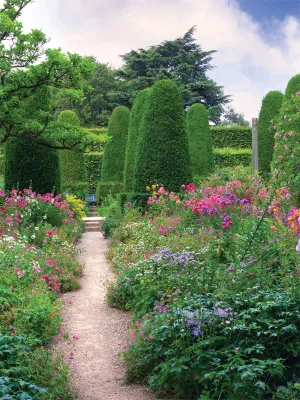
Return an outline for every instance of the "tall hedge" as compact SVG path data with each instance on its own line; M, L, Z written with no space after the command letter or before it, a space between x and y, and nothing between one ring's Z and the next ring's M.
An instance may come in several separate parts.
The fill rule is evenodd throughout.
M105 147L102 164L101 177L101 181L99 185L99 196L102 201L111 191L113 195L117 191L122 191L124 176L124 169L126 148L130 115L128 108L121 106L116 108L115 108L109 120L108 129L108 134L109 140Z
M188 138L191 161L192 171L193 177L206 177L213 171L214 167L213 149L207 110L203 104L193 104L188 110L186 118L186 123Z
M285 97L288 99L293 93L293 95L298 92L300 92L300 74L298 74L294 76L289 80L285 93Z
M96 190L98 182L100 181L101 175L101 170L103 157L103 153L99 152L90 152L92 153L88 153L84 154L86 167L87 176L88 188L88 193L91 194L96 194Z
M157 82L153 87L148 98L148 106L147 106L136 158L134 188L134 192L139 193L145 192L145 187L156 183L164 185L167 190L172 191L178 191L181 185L188 183L192 180L192 175L190 157L187 136L185 129L185 119L182 96L180 90L172 80L163 80Z
M131 113L128 133L128 137L126 149L125 165L124 176L124 191L128 193L132 192L133 188L134 171L138 141L141 135L142 127L146 110L147 104L147 100L151 89L147 88L138 93L134 102Z
M212 138L213 148L235 148L237 149L244 148L252 149L252 128L243 126L225 126L219 125L221 126L212 126L210 127Z
M277 120L277 129L275 135L275 146L273 160L273 169L275 180L278 186L287 186L292 194L295 206L300 207L300 92L299 95L292 96L284 102L279 116Z
M259 170L263 176L268 176L271 171L271 162L273 157L274 147L274 136L275 132L274 128L275 122L272 123L270 122L277 118L279 114L281 109L284 96L280 91L270 91L263 99L258 121L258 154Z
M42 194L53 192L60 193L60 176L58 154L57 150L45 147L30 139L18 138L10 138L5 145L5 164L4 168L5 186L5 190L9 191L16 188L23 189L31 187L33 191Z
M87 191L86 169L84 157L84 153L79 151L71 150L59 150L59 158L61 174L61 184L63 192L69 192L77 195L84 198ZM80 126L80 122L79 118L75 112L70 110L65 110L60 113L58 117L57 122L74 126Z

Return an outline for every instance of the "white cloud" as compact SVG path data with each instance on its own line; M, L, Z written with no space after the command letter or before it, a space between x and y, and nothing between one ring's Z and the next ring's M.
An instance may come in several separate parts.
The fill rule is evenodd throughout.
M270 32L281 38L280 42L270 44L264 38L261 26L246 13L242 12L235 0L50 0L38 0L24 11L23 19L26 28L41 28L52 38L50 45L54 47L61 47L65 50L82 54L96 56L100 62L108 62L115 66L121 64L121 60L118 56L131 50L156 44L164 40L173 39L182 35L193 25L197 25L196 40L206 50L214 49L218 50L213 62L216 67L209 75L220 85L224 85L226 94L231 94L234 100L233 105L237 110L244 112L248 119L258 115L262 98L269 90L284 90L290 77L299 72L300 58L300 21L291 16L282 21L270 21Z

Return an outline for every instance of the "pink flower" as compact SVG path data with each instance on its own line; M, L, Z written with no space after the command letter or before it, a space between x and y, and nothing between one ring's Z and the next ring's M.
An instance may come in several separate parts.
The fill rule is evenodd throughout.
M46 234L50 237L52 237L54 235L53 231L47 231Z
M68 221L65 219L63 219L62 222L64 224Z

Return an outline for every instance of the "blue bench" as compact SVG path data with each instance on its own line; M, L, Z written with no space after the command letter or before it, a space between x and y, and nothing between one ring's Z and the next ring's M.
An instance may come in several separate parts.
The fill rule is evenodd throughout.
M96 194L88 194L88 196L86 198L86 202L90 204L95 203L96 205Z

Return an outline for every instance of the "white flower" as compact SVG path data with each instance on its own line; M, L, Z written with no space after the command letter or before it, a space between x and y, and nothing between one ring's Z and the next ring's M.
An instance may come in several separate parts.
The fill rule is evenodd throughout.
M31 237L31 239L35 239L37 237L33 234Z
M38 231L39 229L38 225L36 228L35 226L35 230Z
M43 218L44 220L47 219L47 215L44 215Z
M300 252L300 238L296 247L296 251L299 252Z

